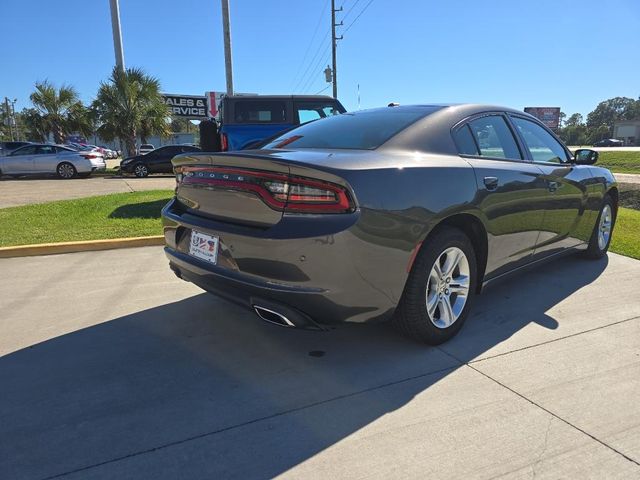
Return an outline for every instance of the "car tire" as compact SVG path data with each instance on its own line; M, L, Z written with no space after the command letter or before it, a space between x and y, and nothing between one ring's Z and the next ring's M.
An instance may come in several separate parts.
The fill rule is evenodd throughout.
M136 177L141 178L147 177L149 175L149 171L147 166L143 163L140 162L135 165L133 169L133 172Z
M432 345L441 344L456 335L461 328L471 308L475 294L477 278L477 267L475 251L469 238L459 229L447 226L438 229L424 242L415 260L394 318L394 323L401 332L414 339Z
M77 175L77 171L75 167L71 163L67 162L62 162L57 166L56 171L59 178L65 179L69 179L73 178Z
M604 198L602 205L587 248L584 252L584 257L590 259L596 260L605 256L609 248L616 219L616 210L615 205L611 196L608 193Z

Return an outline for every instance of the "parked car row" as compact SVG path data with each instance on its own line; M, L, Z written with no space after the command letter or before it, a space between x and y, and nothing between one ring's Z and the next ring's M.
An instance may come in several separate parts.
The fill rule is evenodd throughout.
M88 176L94 171L107 169L104 157L99 151L89 150L79 150L63 145L29 143L14 150L8 154L0 157L0 175L7 175L15 177L38 174L55 174L62 179L70 179L77 176L84 177Z
M106 147L102 146L98 146L89 144L77 143L70 142L66 144L66 145L76 150L81 151L98 151L103 155L105 159L114 159L120 157L120 151L110 149Z
M38 144L30 142L3 142L2 147L6 153L0 159L0 176L5 175L16 177L27 175L55 174L61 178L68 178L88 176L92 171L106 170L106 159L120 152L110 151L94 145L70 143L65 145L45 144ZM190 144L182 145L168 145L152 150L148 153L136 155L127 158L121 161L119 166L121 173L134 175L138 177L145 177L153 173L174 173L171 161L173 157L180 154L201 151L200 147Z

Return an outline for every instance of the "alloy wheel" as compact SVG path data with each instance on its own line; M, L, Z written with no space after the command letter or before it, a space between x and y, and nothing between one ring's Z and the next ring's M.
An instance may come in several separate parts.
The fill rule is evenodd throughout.
M142 164L139 164L135 166L134 172L137 177L146 177L148 174L148 170L146 166Z
M465 254L460 248L450 247L443 251L436 260L430 272L426 290L426 305L428 316L434 326L443 329L452 325L462 314L469 293L470 279L470 271L469 262Z
M610 238L612 226L612 211L611 207L607 202L603 208L600 215L600 219L598 227L598 246L600 250L604 250L608 244Z
M75 174L75 170L73 166L71 164L67 163L62 163L64 164L59 165L57 170L60 177L65 179L69 179L73 177Z

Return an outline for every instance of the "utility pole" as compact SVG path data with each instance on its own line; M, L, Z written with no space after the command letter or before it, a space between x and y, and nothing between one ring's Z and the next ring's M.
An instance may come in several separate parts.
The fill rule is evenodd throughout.
M112 27L113 37L116 65L119 70L124 71L125 67L120 23L119 0L110 0L110 4Z
M331 0L331 9L332 41L332 57L333 79L333 97L337 99L337 61L336 54L337 40L340 40L344 37L336 37L336 26L343 26L343 21L336 25L335 16L336 12L342 11L342 7L336 10L335 5L335 0Z
M221 0L222 10L223 33L224 45L225 63L226 81L227 95L233 95L233 71L232 62L231 39L230 25L229 4L229 0Z
M9 100L6 96L5 99L5 120L4 120L9 128L11 141L13 141L14 140L13 131L11 120L11 113L9 105Z
M15 130L16 141L20 141L20 133L18 127L18 125L15 112L15 104L17 101L17 99L14 99L11 103L11 123Z

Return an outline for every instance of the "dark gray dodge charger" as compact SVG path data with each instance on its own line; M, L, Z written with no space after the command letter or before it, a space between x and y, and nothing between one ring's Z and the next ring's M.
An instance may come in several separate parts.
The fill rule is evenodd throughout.
M190 153L173 158L177 184L175 198L163 209L165 251L177 276L216 294L249 306L263 319L283 326L320 329L344 321L361 322L391 319L404 333L430 344L442 343L457 333L471 309L473 298L490 282L531 265L577 250L590 259L607 254L618 206L618 185L609 170L593 166L599 154L585 149L571 153L551 131L531 115L505 108L479 105L420 105L389 107L348 113L308 123L286 132L257 149L228 153Z

